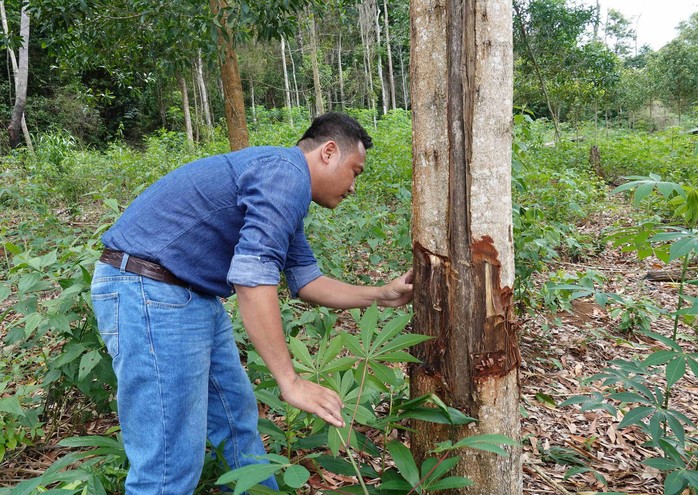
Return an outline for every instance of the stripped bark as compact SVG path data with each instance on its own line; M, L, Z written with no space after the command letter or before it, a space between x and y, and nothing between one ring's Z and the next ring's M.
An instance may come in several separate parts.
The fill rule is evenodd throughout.
M415 355L423 362L410 368L412 397L435 393L450 405L477 419L477 423L461 427L415 423L410 447L416 458L423 459L436 442L458 439L476 434L497 433L518 439L520 431L518 405L519 390L518 367L520 362L513 309L513 283L514 279L511 204L511 157L513 74L511 0L412 0L411 7L413 154L413 243L415 286L415 331L435 337L418 348ZM455 472L473 479L474 485L450 493L513 495L522 493L521 452L518 448L508 448L509 458L479 451L464 451Z

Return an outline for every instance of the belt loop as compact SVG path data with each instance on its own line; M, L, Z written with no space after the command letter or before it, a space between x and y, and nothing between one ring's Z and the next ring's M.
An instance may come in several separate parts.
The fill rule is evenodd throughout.
M126 253L123 253L123 256L121 262L120 268L120 272L123 273L126 271L126 268L130 255Z

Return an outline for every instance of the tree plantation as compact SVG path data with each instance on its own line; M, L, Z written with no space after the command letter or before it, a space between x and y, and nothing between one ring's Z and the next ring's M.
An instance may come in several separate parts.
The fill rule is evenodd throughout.
M412 269L413 301L404 306L341 310L324 308L293 297L295 284L282 277L278 292L281 325L297 376L333 391L341 400L342 427L288 404L258 342L250 340L242 294L220 299L234 327L234 338L259 407L258 427L267 453L240 467L227 464L223 445L208 444L196 493L412 495L442 492L474 495L545 494L698 494L698 13L677 23L675 37L660 49L637 45L636 20L595 0L411 0L314 1L0 0L6 62L0 84L0 494L124 494L130 463L124 445L113 360L98 330L91 290L94 268L103 251L101 238L137 196L165 175L195 160L255 146L294 147L313 119L330 111L348 114L374 139L346 197L335 210L312 204L304 221L305 235L323 274L352 284L381 285ZM152 425L142 424L142 439L155 442ZM259 483L274 477L279 491ZM170 197L162 209L185 199Z

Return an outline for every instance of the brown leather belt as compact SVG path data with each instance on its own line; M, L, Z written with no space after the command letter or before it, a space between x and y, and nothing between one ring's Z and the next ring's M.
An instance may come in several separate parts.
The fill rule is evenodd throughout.
M158 264L132 256L129 256L125 267L125 271L141 275L148 278L183 287L189 287L189 284L179 279L170 271ZM99 261L115 267L120 268L125 253L106 248L101 255Z

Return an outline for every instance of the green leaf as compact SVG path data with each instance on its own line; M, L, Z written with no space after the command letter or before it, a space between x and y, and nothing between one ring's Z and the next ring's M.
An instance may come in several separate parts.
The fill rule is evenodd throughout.
M78 381L82 381L87 378L89 374L102 359L102 357L99 350L93 350L83 355L80 361L78 379Z
M491 452L504 456L508 456L508 453L499 445L508 445L513 446L518 445L518 442L506 436L497 434L486 434L484 435L478 435L464 438L458 441L454 446L454 448L462 448L464 447Z
M312 369L315 369L315 364L310 354L306 345L298 339L294 337L290 337L289 346L294 357L303 364Z
M462 488L467 486L471 486L474 482L465 477L455 476L451 476L438 481L429 485L429 492L441 490L454 489Z
M671 245L670 249L670 253L669 260L672 261L687 255L693 251L698 250L698 240L694 237L685 237L678 240Z
M112 437L100 436L84 436L82 437L72 437L61 440L58 445L65 447L75 448L88 447L101 447L117 449L123 449L121 442Z
M386 445L400 474L409 482L412 487L416 487L419 482L419 471L410 450L403 444L397 440L393 440ZM421 494L421 490L418 487L417 491Z
M343 332L342 336L345 346L358 358L366 358L366 351L362 349L360 341L357 337L346 332Z
M21 406L17 397L10 397L0 398L0 412L8 413L18 417L25 416L25 414L21 407Z
M304 467L300 465L296 464L290 466L285 470L283 478L285 483L292 488L299 488L304 485L309 478L310 474L308 470Z
M664 471L668 471L682 467L677 463L669 459L662 457L656 457L643 460L641 463L659 470Z
M664 484L664 495L679 495L687 485L687 481L682 477L680 471L673 471L667 475Z
M686 362L684 357L681 356L674 359L667 364L666 371L667 386L670 387L683 377L686 371Z
M668 362L677 355L677 351L661 350L662 351L657 351L649 355L643 362L644 366L654 366L666 364Z
M236 482L234 491L234 495L238 495L243 492L247 491L248 489L272 476L282 468L277 464L271 464L257 463L244 466L228 472L219 477L216 483L218 485Z
M368 350L371 344L372 338L377 327L378 311L376 303L374 303L371 307L367 308L359 322L359 328L361 331L361 341L363 349Z
M410 313L390 319L392 320L385 324L382 331L377 336L370 351L374 351L401 331L406 327L412 317Z
M638 186L635 191L633 201L634 206L639 206L643 199L645 199L651 193L654 188L655 184L653 183L643 183Z
M393 351L403 350L409 347L416 345L432 338L430 336L418 334L406 334L398 336L383 346L372 355L379 356L385 353Z
M343 444L341 437L340 439L340 434L336 427L330 427L328 433L328 446L335 457L338 457L340 448Z
M637 407L629 410L624 416L621 422L618 427L621 429L631 425L640 424L644 418L648 416L653 413L656 409L649 407Z

